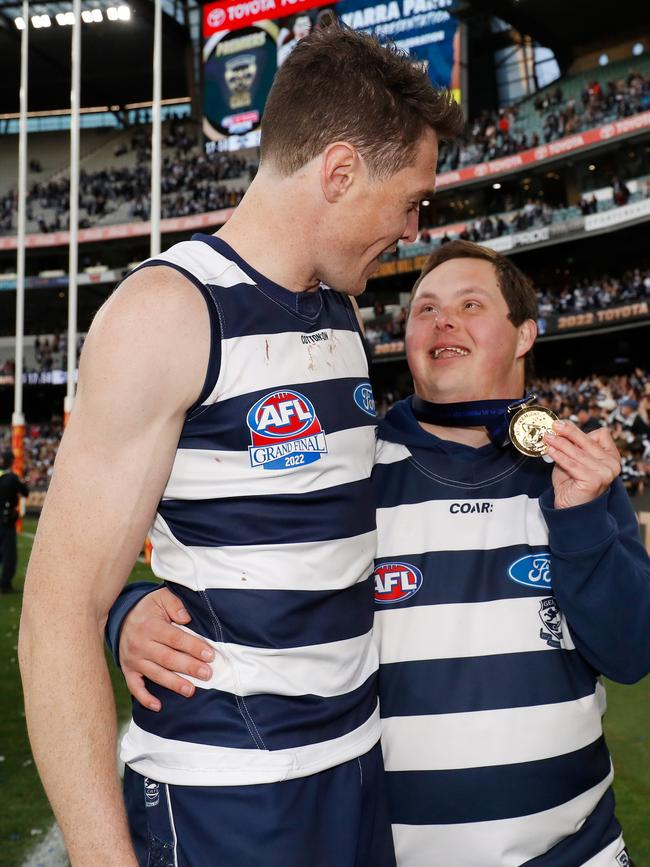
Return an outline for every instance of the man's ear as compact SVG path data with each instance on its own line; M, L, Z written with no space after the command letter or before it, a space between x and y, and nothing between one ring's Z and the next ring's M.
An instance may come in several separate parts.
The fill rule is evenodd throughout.
M527 318L518 328L518 340L516 357L521 359L531 349L537 336L537 326L534 320Z
M364 169L361 159L356 148L348 142L334 142L326 147L321 158L321 186L325 197L328 202L333 204L340 200L350 189L355 179Z

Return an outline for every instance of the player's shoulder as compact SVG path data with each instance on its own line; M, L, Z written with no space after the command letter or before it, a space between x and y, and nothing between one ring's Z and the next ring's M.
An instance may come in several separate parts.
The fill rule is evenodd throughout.
M123 329L133 328L141 334L157 329L176 331L183 321L206 318L205 300L192 280L180 271L165 264L152 264L135 270L124 279L102 307L93 323L94 330L114 324Z
M208 363L211 344L211 329L209 312L203 295L182 273L164 266L154 265L134 271L124 280L97 313L85 341L80 364L80 376L83 380L100 383L110 370L110 387L138 388L138 382L144 388L164 389L173 400L189 406L200 392Z
M185 274L163 261L148 261L125 276L118 286L118 290L127 287L132 291L140 291L155 290L157 286L180 287L186 287L193 284Z

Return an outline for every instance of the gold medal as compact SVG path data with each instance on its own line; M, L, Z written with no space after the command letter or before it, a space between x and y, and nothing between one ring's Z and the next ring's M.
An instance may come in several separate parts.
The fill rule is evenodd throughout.
M547 453L547 447L544 438L545 433L552 429L553 422L558 419L554 412L543 406L535 404L529 404L521 407L513 416L509 425L509 433L512 444L523 454L532 457L542 457Z

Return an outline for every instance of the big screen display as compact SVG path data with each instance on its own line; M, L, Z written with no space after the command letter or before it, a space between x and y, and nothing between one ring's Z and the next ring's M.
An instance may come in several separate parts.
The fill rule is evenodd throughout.
M337 17L351 28L373 34L382 41L392 41L423 64L436 84L452 88L458 99L458 28L456 19L448 12L453 0L392 0L379 4L362 0L268 0L220 0L203 8L203 127L207 151L237 149L258 146L262 113L275 73L298 42L314 28L328 25Z

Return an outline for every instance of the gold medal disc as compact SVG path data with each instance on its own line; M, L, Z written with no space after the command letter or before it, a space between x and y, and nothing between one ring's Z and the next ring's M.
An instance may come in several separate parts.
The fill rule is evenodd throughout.
M543 457L547 451L547 446L544 440L545 433L552 429L553 422L558 419L554 412L543 406L533 404L533 405L524 406L515 413L509 424L509 433L511 441L518 450L525 455L532 457Z

